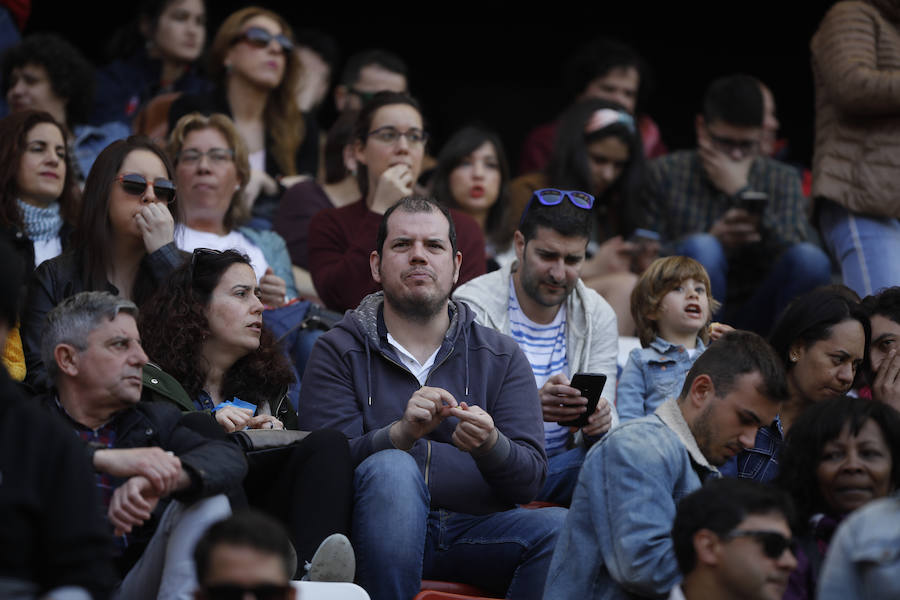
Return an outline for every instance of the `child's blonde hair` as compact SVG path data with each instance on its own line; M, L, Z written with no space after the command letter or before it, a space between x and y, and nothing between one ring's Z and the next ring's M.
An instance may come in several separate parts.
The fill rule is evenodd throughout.
M709 301L710 317L721 304L712 297L709 277L704 267L694 259L682 256L670 256L656 259L641 275L631 294L631 313L636 324L639 339L643 347L647 347L659 334L656 320L648 316L657 312L664 296L687 279L691 278L705 286ZM708 343L709 339L708 327L704 326L698 333L704 343Z

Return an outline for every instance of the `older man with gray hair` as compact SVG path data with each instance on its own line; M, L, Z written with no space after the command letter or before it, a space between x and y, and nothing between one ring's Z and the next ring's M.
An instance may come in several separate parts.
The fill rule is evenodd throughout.
M240 448L227 442L208 440L180 423L181 413L166 404L141 403L142 369L148 359L141 346L136 323L137 309L133 303L106 292L82 292L63 301L48 314L41 352L56 390L42 400L46 408L59 414L81 439L95 470L95 482L115 536L118 572L122 579L113 595L118 598L189 598L197 585L191 555L194 545L207 526L231 513L229 503L222 493L240 483L246 472L246 463Z

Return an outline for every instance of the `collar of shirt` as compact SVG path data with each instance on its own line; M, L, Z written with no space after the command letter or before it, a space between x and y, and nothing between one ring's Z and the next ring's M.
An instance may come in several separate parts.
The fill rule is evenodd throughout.
M391 336L389 332L387 334L387 341L397 352L401 361L414 376L419 381L420 385L424 385L431 370L440 347L436 348L434 351L424 363L420 363L413 355Z

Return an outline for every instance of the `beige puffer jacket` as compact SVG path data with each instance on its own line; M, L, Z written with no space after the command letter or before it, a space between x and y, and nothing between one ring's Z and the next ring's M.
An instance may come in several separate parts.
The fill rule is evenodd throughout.
M877 216L900 217L900 0L840 1L829 10L811 41L812 63L815 84L816 124L812 196L829 198L853 212Z

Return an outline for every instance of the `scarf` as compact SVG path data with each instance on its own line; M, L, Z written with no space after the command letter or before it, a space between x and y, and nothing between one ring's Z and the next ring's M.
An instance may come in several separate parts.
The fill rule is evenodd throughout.
M58 236L63 223L60 214L59 202L54 202L45 208L37 207L17 199L17 204L22 212L25 232L28 238L33 241L48 241Z

